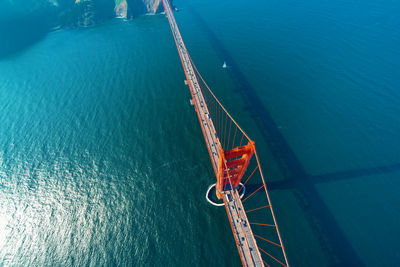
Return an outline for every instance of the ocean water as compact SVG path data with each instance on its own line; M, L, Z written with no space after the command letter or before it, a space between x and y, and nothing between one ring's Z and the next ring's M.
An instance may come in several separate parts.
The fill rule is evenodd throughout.
M65 29L46 33L38 26L38 33L15 50L0 45L0 141L0 265L9 266L116 266L240 266L240 261L224 208L209 206L204 197L207 188L215 179L195 113L189 102L190 95L183 82L184 76L167 20L163 15L140 17L131 21L115 20L87 29ZM242 1L173 1L179 9L176 18L187 47L198 68L221 100L256 143L291 266L397 266L400 262L398 239L400 219L400 90L400 5L395 1L268 1L249 4ZM229 68L220 68L225 60Z

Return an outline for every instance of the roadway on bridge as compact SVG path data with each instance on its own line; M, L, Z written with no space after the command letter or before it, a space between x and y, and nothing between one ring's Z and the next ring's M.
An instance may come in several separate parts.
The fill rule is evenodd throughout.
M212 119L210 118L209 111L197 78L187 50L183 41L173 14L170 4L168 0L163 0L164 7L175 41L183 67L196 111L211 159L215 174L218 175L218 169L219 155L221 146ZM228 216L243 265L248 266L264 266L262 258L259 251L242 203L236 189L225 191L224 201Z

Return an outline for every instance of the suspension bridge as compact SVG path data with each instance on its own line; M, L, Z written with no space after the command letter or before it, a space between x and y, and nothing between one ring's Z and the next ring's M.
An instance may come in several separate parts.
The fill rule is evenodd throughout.
M216 178L215 189L217 198L222 200L226 210L236 244L243 266L289 266L286 254L269 196L254 143L231 116L211 90L195 66L185 46L168 0L162 0L165 12L168 19L185 74L191 97L202 131L211 161Z

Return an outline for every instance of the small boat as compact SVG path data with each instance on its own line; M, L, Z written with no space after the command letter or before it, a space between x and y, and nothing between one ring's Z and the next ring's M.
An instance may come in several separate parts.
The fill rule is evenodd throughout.
M225 61L224 60L224 64L223 62L222 68L227 68L227 65Z

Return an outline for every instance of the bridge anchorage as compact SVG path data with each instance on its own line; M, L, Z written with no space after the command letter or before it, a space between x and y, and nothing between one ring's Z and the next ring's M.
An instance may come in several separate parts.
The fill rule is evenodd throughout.
M166 16L168 19L186 78L185 82L189 87L191 98L191 102L195 108L211 161L216 179L216 183L208 189L206 196L208 200L210 190L216 186L216 197L223 201L218 205L225 206L231 228L243 266L289 266L285 250L262 171L255 144L232 117L214 94L203 78L190 57L182 38L168 0L162 0Z

